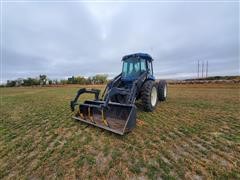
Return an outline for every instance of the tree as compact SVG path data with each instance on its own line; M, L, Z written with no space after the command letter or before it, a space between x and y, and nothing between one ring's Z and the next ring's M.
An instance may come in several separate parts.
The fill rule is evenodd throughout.
M60 80L60 83L64 85L64 84L68 84L68 80Z
M108 76L104 74L100 75L102 74L99 74L92 77L92 82L95 84L103 84L107 82L107 78Z
M86 84L89 84L87 85L92 84L92 78L90 77L89 76L86 80Z
M7 79L7 83L6 86L9 87L14 87L16 85L16 81L8 80Z
M26 86L39 85L40 83L41 82L37 79L33 78L28 78L23 80L23 82L24 80L23 85Z
M47 75L41 75L40 73L39 77L40 81L40 85L46 85L47 81Z
M67 83L70 84L76 84L75 79L75 77L73 76L69 78L68 77Z
M15 80L16 81L16 85L14 86L20 86L24 83L24 79L22 78L17 78L19 79Z
M86 84L86 80L83 76L79 76L75 78L76 85L77 84Z

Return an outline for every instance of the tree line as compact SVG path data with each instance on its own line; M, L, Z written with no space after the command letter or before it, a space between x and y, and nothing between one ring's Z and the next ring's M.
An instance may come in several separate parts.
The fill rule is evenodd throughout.
M34 78L30 77L23 79L25 78L19 78L15 80L7 80L7 83L4 85L2 85L7 87L24 86L32 86L39 85L43 86L50 85L55 85L74 84L88 85L93 84L102 84L107 83L107 77L109 77L105 74L98 74L96 75L91 77L77 76L73 76L66 79L56 80L58 79L50 79L46 76L48 75L39 75L39 77Z

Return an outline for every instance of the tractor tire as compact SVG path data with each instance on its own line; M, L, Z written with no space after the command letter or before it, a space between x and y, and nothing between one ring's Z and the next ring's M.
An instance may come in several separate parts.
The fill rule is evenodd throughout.
M164 80L160 80L158 86L158 97L159 101L165 101L167 97L167 82Z
M147 81L143 84L143 85L141 89L141 98L143 105L145 111L153 111L157 105L158 101L158 92L157 88L158 88L156 83L153 81L149 80Z

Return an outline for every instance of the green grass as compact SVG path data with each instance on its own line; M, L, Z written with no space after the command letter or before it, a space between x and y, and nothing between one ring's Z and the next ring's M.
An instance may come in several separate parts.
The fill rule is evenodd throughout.
M141 110L141 103L137 102L138 107L137 117L138 123L134 131L124 136L120 136L92 126L72 120L69 105L70 100L74 97L78 89L76 86L36 88L1 88L0 125L0 179L64 178L71 179L77 178L84 179L98 178L103 179L130 179L134 178L155 179L159 178L166 179L192 179L196 178L209 179L240 179L240 115L239 111L240 103L240 85L222 85L170 85L169 90L169 97L166 102L160 103L154 111L148 113ZM82 99L93 97L86 95ZM98 87L102 89L103 85Z

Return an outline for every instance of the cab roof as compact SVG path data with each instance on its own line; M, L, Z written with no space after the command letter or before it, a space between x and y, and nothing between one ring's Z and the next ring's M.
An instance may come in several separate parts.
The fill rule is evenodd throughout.
M148 54L146 53L134 53L136 54L132 54L123 56L122 61L123 61L127 59L132 57L141 58L149 61L153 61L152 57Z

